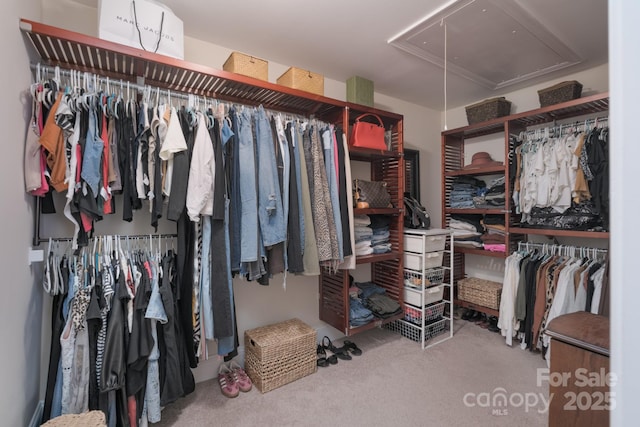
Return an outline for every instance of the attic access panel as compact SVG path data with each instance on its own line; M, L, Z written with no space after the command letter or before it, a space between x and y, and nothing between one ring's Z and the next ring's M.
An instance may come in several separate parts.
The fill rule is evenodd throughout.
M457 74L490 89L498 89L549 73L579 63L581 58L513 0L455 0L389 41L393 45L443 68L445 59L445 26L446 30L447 70Z

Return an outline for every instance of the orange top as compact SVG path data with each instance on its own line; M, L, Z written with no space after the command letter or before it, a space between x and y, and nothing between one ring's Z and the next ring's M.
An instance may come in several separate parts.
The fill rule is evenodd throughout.
M55 116L63 95L61 91L57 97L56 101L50 111L45 125L40 138L39 142L47 151L47 165L50 170L50 182L56 191L61 192L66 191L68 185L64 182L66 171L66 158L63 131L55 122Z

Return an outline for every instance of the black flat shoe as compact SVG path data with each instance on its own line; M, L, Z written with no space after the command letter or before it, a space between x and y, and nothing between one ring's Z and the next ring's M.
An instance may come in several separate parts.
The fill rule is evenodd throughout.
M489 325L487 329L492 332L498 333L500 332L500 328L497 326L498 320L496 317L492 316L489 319Z
M467 309L463 315L461 317L462 320L469 321L474 317L476 313L475 310Z
M362 349L358 348L356 344L346 339L343 343L343 348L350 352L354 355L359 357L362 353Z
M317 366L321 367L325 367L329 366L329 362L326 356L326 352L322 345L318 345L317 348Z
M334 346L329 337L325 336L324 335L322 343L324 348L332 352L333 356L337 356L337 358L344 360L351 360L352 358L348 351L343 347L338 348Z

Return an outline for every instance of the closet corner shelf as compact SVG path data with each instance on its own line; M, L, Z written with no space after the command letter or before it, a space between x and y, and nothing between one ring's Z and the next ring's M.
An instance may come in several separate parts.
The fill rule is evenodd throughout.
M384 319L376 319L364 325L359 326L355 327L348 327L345 331L345 335L350 336L354 335L361 332L372 329L381 327L382 325L404 318L404 312L399 313Z
M374 254L362 256L356 256L356 264L364 264L377 262L389 260L395 260L400 258L400 252L387 252L389 253L378 254Z
M338 115L345 109L348 103L326 97L241 75L134 48L25 19L20 19L20 28L29 40L36 52L32 56L32 60L38 60L47 65L64 67L77 70L90 72L126 81L135 81L137 77L143 77L145 83L152 86L214 98L226 101L252 105L261 105L269 109L303 115L314 115L321 118Z
M568 230L558 229L524 228L526 227L509 227L509 232L515 234L520 234L541 235L548 236L567 237L586 238L607 239L611 236L609 232L587 231Z
M449 171L445 172L445 176L449 177L462 176L471 176L490 175L505 174L505 165L500 165L498 166L494 166L481 168L467 169L461 169Z
M455 252L460 253L470 254L484 256L499 258L506 258L507 256L506 252L502 252L490 251L482 249L476 248L472 248L456 245L454 244L455 248Z
M351 160L369 161L379 159L399 158L402 157L402 153L395 151L379 150L367 148L355 147L349 147L349 155Z
M459 138L462 140L505 131L505 123L518 128L547 123L568 118L594 113L604 112L609 110L609 92L604 92L597 94L588 96L553 105L509 115L487 121L442 132L441 136L445 139L448 137ZM462 141L455 141L459 143Z
M454 208L446 208L446 213L453 214L494 214L503 215L508 212L503 208L490 209L486 208L462 208L458 209Z
M475 138L481 136L488 135L504 131L505 127L505 118L510 116L504 116L506 117L501 117L484 122L442 132L442 136L444 137L448 136L465 139Z
M462 300L456 299L454 301L454 305L461 307L478 311L486 314L492 316L499 317L499 311L494 309L482 306Z
M401 213L401 209L395 208L365 208L367 209L354 208L354 216L357 215L398 215Z

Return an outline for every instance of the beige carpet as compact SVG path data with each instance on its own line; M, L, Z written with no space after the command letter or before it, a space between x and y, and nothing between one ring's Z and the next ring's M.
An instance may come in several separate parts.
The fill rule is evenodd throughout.
M537 368L546 368L546 362L537 354L506 346L502 337L465 321L455 320L455 337L423 352L417 343L384 329L375 329L350 338L363 350L363 355L325 368L319 368L316 373L264 394L255 389L232 400L221 395L216 379L198 384L194 393L166 407L162 413L162 421L155 426L394 426L547 426L547 416L541 398L548 399L547 383L537 386ZM507 397L506 407L496 398L501 393Z

